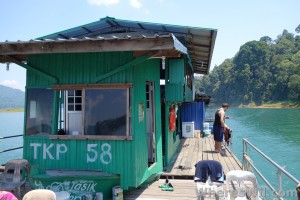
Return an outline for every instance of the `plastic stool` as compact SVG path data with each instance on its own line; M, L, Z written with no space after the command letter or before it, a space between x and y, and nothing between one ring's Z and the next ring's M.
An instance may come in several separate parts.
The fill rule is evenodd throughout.
M226 175L226 184L227 190L229 190L231 182L235 181L238 183L237 187L238 195L241 195L236 198L242 199L241 198L245 197L245 195L248 195L254 198L254 199L258 199L258 185L257 180L255 176L252 172L240 170L232 170L234 171L229 171ZM251 191L247 190L245 183L247 181L251 182L253 186L251 189ZM241 194L240 193L240 192L244 192ZM250 191L250 195L249 193Z

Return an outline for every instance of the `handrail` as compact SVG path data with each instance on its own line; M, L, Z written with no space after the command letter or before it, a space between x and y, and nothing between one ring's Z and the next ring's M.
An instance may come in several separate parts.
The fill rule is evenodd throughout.
M14 136L10 136L2 137L0 135L0 139L5 139L10 138L24 136L22 135L12 135Z
M281 180L281 175L282 173L288 177L291 181L295 183L295 185L299 184L300 182L300 181L293 176L283 168L280 166L270 158L261 151L247 140L248 139L243 138L243 169L245 168L246 162L244 161L247 161L251 166L257 173L267 185L274 193L279 199L283 199L280 197L280 193L282 189ZM271 163L271 164L277 168L278 182L278 189L276 193L275 189L272 186L267 180L259 171L247 158L249 156L247 152L248 148L247 149L248 145L251 147L265 159Z
M9 138L20 137L24 135L13 135L11 136L3 136L5 137L0 136L0 140L9 139ZM0 151L0 154L3 153L15 150L23 148L24 147L17 147L13 148L7 149Z
M278 198L282 199L279 195L278 193L271 184L262 174L253 164L254 163L249 162L249 163L254 170L262 179L265 183L272 191Z
M17 147L15 148L8 149L1 151L0 150L0 154L6 152L15 150L23 148L24 147Z

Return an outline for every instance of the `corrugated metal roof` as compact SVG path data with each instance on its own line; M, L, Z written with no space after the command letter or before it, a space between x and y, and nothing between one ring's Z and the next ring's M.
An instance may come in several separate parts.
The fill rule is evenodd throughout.
M212 29L192 27L144 22L123 20L109 17L101 19L98 21L87 24L59 32L41 37L29 42L54 41L73 41L109 39L123 39L152 38L160 38L166 35L174 34L174 46L183 54L185 47L186 47L193 66L195 70L195 73L206 74L209 72L210 65L217 33L217 29ZM0 43L0 47L4 44Z

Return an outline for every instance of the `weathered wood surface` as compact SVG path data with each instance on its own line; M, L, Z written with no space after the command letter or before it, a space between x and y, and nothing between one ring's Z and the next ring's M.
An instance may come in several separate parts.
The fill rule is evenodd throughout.
M229 149L226 149L226 154L222 155L214 152L214 142L213 138L209 137L203 138L188 138L182 139L180 148L174 160L164 171L163 176L177 177L178 176L193 177L195 172L195 164L202 160L214 160L219 161L222 165L224 169L225 174L231 170L241 170L241 164L237 158L232 154Z
M205 138L188 138L182 139L179 150L170 164L164 171L161 178L165 178L168 177L170 181L174 188L174 191L162 191L159 185L164 183L166 179L161 179L151 184L146 188L142 188L129 191L124 193L124 199L130 200L134 199L147 200L154 199L158 199L162 200L167 199L178 200L176 199L187 200L191 200L200 199L197 190L195 182L193 180L195 172L195 164L202 160L217 160L222 164L225 175L228 171L235 170L241 170L241 164L233 154L231 154L230 150L226 149L226 155L222 155L214 152L214 143L213 138L209 137ZM212 196L206 196L205 199L216 199Z
M177 200L196 200L197 198L196 184L191 180L184 180L176 179L170 180L171 184L173 185L174 191L164 191L159 188L159 185L164 183L165 179L160 179L160 180L153 183L146 188L137 189L126 193L124 193L124 199L127 200L132 200L136 199L141 200L149 200L153 199L160 200L170 200L168 199ZM213 198L204 198L207 199L215 199Z

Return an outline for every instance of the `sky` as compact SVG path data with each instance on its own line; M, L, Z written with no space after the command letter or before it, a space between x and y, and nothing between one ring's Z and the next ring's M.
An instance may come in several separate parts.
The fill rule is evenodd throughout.
M249 41L258 40L264 36L270 36L273 40L285 30L296 35L295 29L300 23L300 0L249 0L245 1L239 0L175 0L25 0L1 0L0 25L0 42L9 41L15 41L19 40L24 41L93 22L108 16L120 19L147 22L159 23L217 29L218 31L211 64L211 70L215 66L221 64L225 59L234 57L239 50L240 46ZM15 64L11 64L8 72L6 64L0 64L0 84L25 91L25 87L26 73L25 69Z

